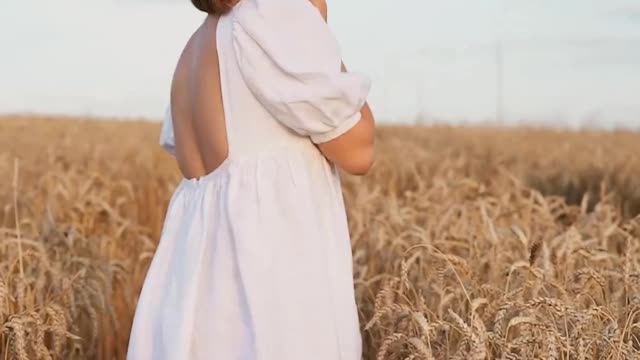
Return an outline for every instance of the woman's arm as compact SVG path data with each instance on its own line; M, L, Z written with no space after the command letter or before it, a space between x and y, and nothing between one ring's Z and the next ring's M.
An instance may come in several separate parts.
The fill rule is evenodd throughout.
M375 120L368 104L366 101L361 110L361 119L354 127L342 135L330 141L318 145L321 152L331 161L343 170L354 175L363 175L367 173L372 165L374 160L374 154ZM310 0L313 5L318 9L325 20L327 19L327 6L325 0ZM342 71L347 72L346 66L342 63Z
M317 145L325 156L343 170L354 175L363 175L367 173L373 164L374 156L375 120L368 104L366 102L360 111L361 118L357 124L347 132L333 140ZM343 71L347 72L343 63Z

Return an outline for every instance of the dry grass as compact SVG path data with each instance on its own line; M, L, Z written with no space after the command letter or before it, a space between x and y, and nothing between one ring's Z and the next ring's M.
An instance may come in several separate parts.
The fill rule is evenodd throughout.
M379 134L379 159L372 174L365 178L346 178L344 185L353 239L355 278L367 359L631 359L640 357L640 214L640 159L640 134L568 134L543 131L429 128L417 129L385 128ZM0 171L4 174L0 195L0 359L123 359L137 295L155 246L171 192L180 177L171 159L155 145L159 129L155 124L21 118L0 120Z

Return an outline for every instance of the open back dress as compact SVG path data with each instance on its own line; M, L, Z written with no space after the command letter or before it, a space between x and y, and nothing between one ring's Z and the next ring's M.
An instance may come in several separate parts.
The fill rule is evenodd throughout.
M217 24L217 44L229 156L217 169L200 178L182 179L171 198L158 247L146 276L135 314L127 358L133 360L360 360L362 343L353 284L351 247L339 176L336 167L325 159L315 144L332 140L348 131L360 120L360 110L369 91L369 81L361 75L341 72L341 57L336 40L317 10L306 0L241 0L230 13L221 16ZM168 108L159 142L168 151L175 155L172 110Z

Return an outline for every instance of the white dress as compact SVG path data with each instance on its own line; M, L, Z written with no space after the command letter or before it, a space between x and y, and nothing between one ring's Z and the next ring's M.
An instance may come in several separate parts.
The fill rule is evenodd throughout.
M335 167L327 161L314 144L334 139L354 126L360 118L360 110L369 91L369 81L360 75L340 72L341 58L335 38L315 8L306 0L242 0L231 12L219 19L217 36L222 89L230 156L218 169L200 179L182 179L170 202L158 247L147 274L136 311L127 356L130 360L201 360L360 360L362 343L353 286L351 247L339 178ZM167 111L160 140L163 147L173 153L174 147L171 112Z

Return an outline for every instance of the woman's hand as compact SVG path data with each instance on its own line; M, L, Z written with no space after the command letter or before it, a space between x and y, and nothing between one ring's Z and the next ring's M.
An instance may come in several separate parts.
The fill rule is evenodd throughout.
M326 0L309 0L312 4L312 5L318 9L322 16L325 21L327 21L328 10Z

